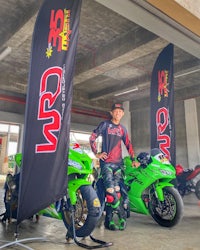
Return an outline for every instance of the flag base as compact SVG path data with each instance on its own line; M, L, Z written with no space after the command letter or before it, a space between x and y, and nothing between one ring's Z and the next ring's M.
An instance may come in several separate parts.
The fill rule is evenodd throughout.
M99 244L93 245L88 245L81 242L77 240L76 234L75 231L74 214L75 212L73 208L71 210L72 225L73 235L73 239L76 244L81 247L87 249L95 249L108 247L113 245L113 243L111 242L107 242L94 238L94 236L90 235L89 236L92 241ZM34 250L34 249L22 243L37 241L49 242L53 242L51 241L42 237L37 237L20 239L19 241L18 236L18 225L17 223L15 234L14 232L15 240L13 241L9 241L5 243L6 244L0 246L0 249L5 249L3 248L11 247L16 245L29 250Z
M27 238L21 239L19 241L18 237L19 233L18 235L18 224L16 224L16 230L14 234L15 240L13 241L9 241L5 244L0 246L0 249L2 249L12 246L16 245L24 248L30 250L34 250L34 249L28 246L27 246L24 244L22 244L26 242L41 241L49 241L42 237Z
M35 241L49 241L43 238L37 237L35 238L27 238L19 240L16 237L16 240L14 241L9 242L1 246L0 245L0 249L2 249L12 246L17 245L29 250L34 250L34 249L30 247L23 244L25 242L31 241L30 242L37 240Z

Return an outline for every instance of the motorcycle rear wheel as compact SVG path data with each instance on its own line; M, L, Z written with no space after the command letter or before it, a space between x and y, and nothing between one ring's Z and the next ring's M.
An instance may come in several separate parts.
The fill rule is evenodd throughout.
M151 215L156 222L160 225L164 227L172 227L179 223L182 218L183 214L183 202L181 197L177 190L173 187L166 187L163 189L164 197L164 201L162 202L158 201L154 192L152 192L152 193L149 204L149 210Z
M196 184L195 189L195 193L198 199L200 200L200 179Z
M77 202L74 207L74 217L75 231L76 237L85 237L90 235L94 229L99 219L100 215L101 208L100 207L100 203L96 193L92 186L88 185L86 186L81 186L79 190L77 190ZM73 233L72 221L70 205L62 208L62 216L64 224L68 231L66 238L74 238ZM70 203L69 199L67 203Z

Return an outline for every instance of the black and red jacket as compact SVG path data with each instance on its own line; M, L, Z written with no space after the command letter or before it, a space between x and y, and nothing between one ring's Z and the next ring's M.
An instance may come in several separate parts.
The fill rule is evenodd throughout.
M108 158L103 162L107 163L109 162L118 164L122 162L122 150L121 141L123 141L124 145L125 145L130 156L134 157L134 152L133 147L131 143L126 129L122 124L116 125L110 120L106 120L106 121L101 122L98 127L94 130L90 137L90 142L91 148L94 154L98 154L97 149L96 141L97 137L102 136L102 152L106 152L108 156Z

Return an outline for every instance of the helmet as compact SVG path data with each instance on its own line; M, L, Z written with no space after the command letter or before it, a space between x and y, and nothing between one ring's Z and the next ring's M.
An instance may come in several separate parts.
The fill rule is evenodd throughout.
M142 167L145 167L152 162L152 160L150 154L146 152L141 152L137 157L137 159L140 163Z

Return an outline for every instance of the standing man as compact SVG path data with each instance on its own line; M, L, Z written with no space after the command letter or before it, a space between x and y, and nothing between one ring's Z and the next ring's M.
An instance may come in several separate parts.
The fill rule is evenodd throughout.
M123 164L122 153L121 140L124 144L126 146L127 150L133 161L133 166L138 166L138 162L135 162L134 156L134 152L133 147L131 143L126 129L120 122L124 114L124 109L121 103L114 103L110 112L111 116L111 120L106 120L100 123L90 136L90 142L91 148L96 157L100 159L100 163L101 173L103 180L106 192L106 210L105 227L111 230L121 229L120 230L125 229L126 223L126 219L125 212L119 209L120 202L119 200L121 196L120 189L120 182L122 179L121 167ZM98 136L102 136L102 148L101 152L97 152L96 140ZM112 219L113 215L113 211L117 211L119 218L119 227L117 227ZM129 204L123 204L126 206Z

